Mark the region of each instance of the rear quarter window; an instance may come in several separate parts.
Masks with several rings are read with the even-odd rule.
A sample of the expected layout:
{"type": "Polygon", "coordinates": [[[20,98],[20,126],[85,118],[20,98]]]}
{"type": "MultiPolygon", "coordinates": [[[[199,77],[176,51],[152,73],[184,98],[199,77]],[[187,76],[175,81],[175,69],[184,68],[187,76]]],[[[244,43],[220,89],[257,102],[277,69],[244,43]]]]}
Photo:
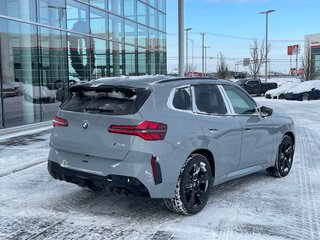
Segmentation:
{"type": "Polygon", "coordinates": [[[134,114],[139,111],[142,106],[150,95],[152,90],[148,89],[119,89],[115,88],[105,89],[101,90],[97,89],[90,89],[79,91],[73,92],[69,99],[61,106],[61,110],[76,112],[84,112],[96,114],[111,115],[129,115],[134,114]]]}

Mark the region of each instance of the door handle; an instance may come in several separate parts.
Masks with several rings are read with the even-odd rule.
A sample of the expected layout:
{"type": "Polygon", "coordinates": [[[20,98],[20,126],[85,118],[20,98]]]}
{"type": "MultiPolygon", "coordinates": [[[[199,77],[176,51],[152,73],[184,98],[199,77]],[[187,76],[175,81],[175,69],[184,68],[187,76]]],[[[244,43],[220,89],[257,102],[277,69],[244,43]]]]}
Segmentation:
{"type": "Polygon", "coordinates": [[[251,131],[253,129],[251,128],[245,128],[246,131],[251,131]]]}

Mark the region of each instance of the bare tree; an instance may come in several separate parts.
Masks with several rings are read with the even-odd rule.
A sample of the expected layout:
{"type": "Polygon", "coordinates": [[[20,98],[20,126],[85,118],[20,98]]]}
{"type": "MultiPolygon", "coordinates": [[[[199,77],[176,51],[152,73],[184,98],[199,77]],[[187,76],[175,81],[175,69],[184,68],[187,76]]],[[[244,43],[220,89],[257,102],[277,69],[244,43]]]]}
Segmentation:
{"type": "Polygon", "coordinates": [[[312,60],[312,56],[309,43],[305,47],[304,57],[301,57],[303,70],[303,74],[302,77],[305,81],[314,79],[315,72],[315,68],[313,63],[312,60]]]}
{"type": "Polygon", "coordinates": [[[217,60],[217,74],[218,78],[222,79],[226,79],[229,75],[229,72],[228,67],[225,61],[225,59],[221,53],[220,56],[217,60]]]}
{"type": "Polygon", "coordinates": [[[185,66],[185,72],[187,73],[191,72],[195,72],[195,71],[197,67],[195,64],[189,63],[187,63],[189,64],[185,66]]]}
{"type": "MultiPolygon", "coordinates": [[[[250,50],[251,58],[250,62],[249,67],[251,74],[255,79],[257,75],[258,75],[262,66],[265,61],[266,52],[265,49],[265,43],[264,41],[259,45],[257,40],[254,40],[252,44],[250,44],[250,50]]],[[[270,51],[270,45],[268,45],[267,50],[268,54],[270,51]]]]}

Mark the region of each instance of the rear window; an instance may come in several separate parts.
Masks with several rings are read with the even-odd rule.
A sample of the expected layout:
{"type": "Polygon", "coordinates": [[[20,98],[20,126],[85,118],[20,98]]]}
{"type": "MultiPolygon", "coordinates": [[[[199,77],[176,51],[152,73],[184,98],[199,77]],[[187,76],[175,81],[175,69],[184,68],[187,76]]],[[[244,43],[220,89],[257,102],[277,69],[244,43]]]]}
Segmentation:
{"type": "Polygon", "coordinates": [[[98,89],[92,87],[91,89],[89,88],[79,90],[72,92],[70,97],[61,107],[61,109],[67,111],[80,112],[84,112],[96,114],[111,115],[126,115],[135,114],[142,106],[150,95],[152,90],[148,89],[138,88],[139,89],[115,88],[108,88],[98,89]]]}

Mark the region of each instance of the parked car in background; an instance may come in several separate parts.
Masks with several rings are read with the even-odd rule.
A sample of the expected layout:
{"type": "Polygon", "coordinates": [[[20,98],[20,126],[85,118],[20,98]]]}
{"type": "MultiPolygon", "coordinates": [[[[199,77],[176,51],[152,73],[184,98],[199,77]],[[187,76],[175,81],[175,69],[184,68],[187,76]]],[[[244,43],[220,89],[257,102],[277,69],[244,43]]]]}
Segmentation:
{"type": "Polygon", "coordinates": [[[98,191],[106,189],[116,193],[157,198],[163,198],[168,209],[182,214],[189,215],[199,212],[206,204],[210,195],[211,187],[229,180],[266,169],[272,176],[285,177],[290,171],[293,159],[295,139],[293,121],[287,116],[266,107],[261,107],[240,87],[230,81],[218,80],[206,78],[184,78],[157,76],[156,77],[128,78],[106,78],[71,86],[69,95],[62,103],[53,121],[53,128],[50,140],[50,150],[48,158],[48,170],[53,178],[65,181],[98,191]]]}
{"type": "Polygon", "coordinates": [[[269,99],[285,99],[287,92],[291,90],[290,89],[301,83],[298,82],[287,82],[278,87],[279,88],[269,90],[265,93],[265,97],[269,99]]]}
{"type": "Polygon", "coordinates": [[[17,96],[17,93],[14,87],[11,83],[3,83],[2,86],[3,97],[5,98],[9,97],[13,97],[17,96]]]}
{"type": "Polygon", "coordinates": [[[301,101],[306,100],[311,100],[320,99],[320,80],[308,80],[310,81],[301,82],[303,83],[299,84],[293,88],[290,89],[285,98],[288,100],[297,100],[301,101]]]}
{"type": "Polygon", "coordinates": [[[275,83],[271,82],[272,83],[262,83],[260,79],[240,79],[234,82],[244,89],[250,94],[254,94],[259,96],[266,93],[268,90],[277,88],[279,84],[275,83]]]}
{"type": "Polygon", "coordinates": [[[22,86],[23,92],[23,96],[26,101],[33,103],[54,103],[55,101],[55,91],[47,89],[49,88],[45,86],[32,85],[28,84],[23,84],[23,88],[22,86]]]}

